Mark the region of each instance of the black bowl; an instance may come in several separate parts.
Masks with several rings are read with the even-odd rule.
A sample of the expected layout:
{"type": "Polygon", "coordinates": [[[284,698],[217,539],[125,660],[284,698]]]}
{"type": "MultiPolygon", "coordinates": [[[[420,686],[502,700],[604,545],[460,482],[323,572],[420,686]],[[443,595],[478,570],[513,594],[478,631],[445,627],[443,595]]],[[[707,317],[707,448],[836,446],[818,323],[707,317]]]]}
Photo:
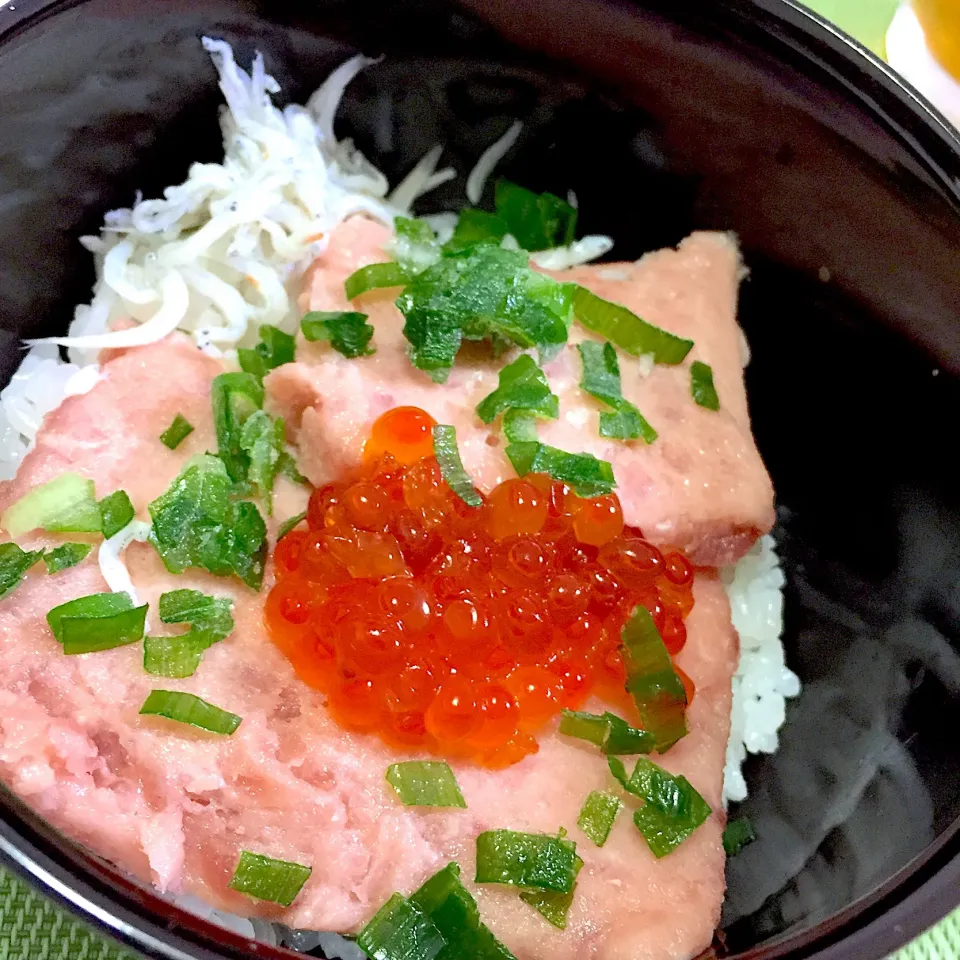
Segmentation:
{"type": "MultiPolygon", "coordinates": [[[[880,958],[960,902],[960,497],[954,448],[960,411],[960,141],[941,119],[883,66],[797,4],[775,0],[649,0],[639,3],[586,0],[237,0],[20,0],[0,13],[0,285],[4,379],[19,363],[18,336],[59,331],[90,288],[93,270],[76,237],[96,229],[105,211],[182,179],[191,160],[218,157],[216,77],[197,39],[204,32],[230,40],[243,63],[259,48],[288,98],[300,101],[341,59],[357,50],[386,56],[350,86],[339,123],[393,179],[438,141],[461,172],[518,116],[527,124],[505,172],[530,187],[579,194],[584,231],[613,234],[620,258],[676,242],[693,228],[730,228],[740,233],[751,273],[743,288],[741,316],[754,350],[748,381],[757,439],[779,492],[779,540],[789,581],[786,610],[788,658],[806,686],[789,710],[780,753],[748,763],[752,797],[745,805],[762,838],[728,866],[729,891],[722,942],[738,958],[880,958]]],[[[9,795],[4,795],[0,846],[7,859],[60,900],[147,954],[166,959],[289,955],[249,944],[180,913],[69,844],[9,795]]],[[[461,203],[462,178],[425,199],[423,213],[461,203]]]]}

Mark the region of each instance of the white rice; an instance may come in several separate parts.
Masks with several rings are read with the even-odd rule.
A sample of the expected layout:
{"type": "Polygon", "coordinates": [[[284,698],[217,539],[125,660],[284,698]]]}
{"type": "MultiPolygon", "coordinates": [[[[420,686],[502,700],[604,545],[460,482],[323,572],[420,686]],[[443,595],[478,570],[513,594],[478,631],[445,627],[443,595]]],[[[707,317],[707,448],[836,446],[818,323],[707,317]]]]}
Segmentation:
{"type": "MultiPolygon", "coordinates": [[[[163,199],[138,199],[132,207],[108,212],[100,236],[81,239],[95,257],[97,276],[92,302],[78,306],[67,335],[33,345],[9,384],[0,393],[0,480],[11,478],[34,442],[43,418],[70,395],[90,390],[100,376],[96,358],[101,349],[155,342],[176,329],[191,334],[201,348],[214,355],[230,355],[237,346],[253,341],[260,324],[273,324],[292,332],[297,321],[296,299],[303,271],[325,247],[336,224],[359,212],[391,225],[421,195],[456,175],[452,169],[437,170],[442,148],[433,148],[390,194],[386,178],[348,140],[336,141],[332,123],[345,87],[372,59],[355,57],[340,66],[304,106],[274,107],[269,96],[280,89],[257,54],[249,75],[237,66],[227,43],[203,38],[218,73],[226,104],[221,114],[225,159],[219,164],[193,164],[184,183],[165,189],[163,199]],[[56,344],[70,347],[70,363],[61,360],[56,344]]],[[[741,642],[741,659],[733,684],[732,724],[725,769],[724,802],[744,800],[748,792],[740,769],[748,753],[776,751],[787,697],[796,696],[801,685],[785,664],[781,641],[783,580],[771,538],[766,536],[746,558],[723,574],[741,642]]],[[[182,897],[180,905],[242,935],[303,950],[321,946],[329,956],[353,960],[361,955],[355,945],[334,934],[296,930],[219,912],[193,897],[182,897]]],[[[541,267],[559,270],[595,259],[611,249],[610,237],[584,237],[567,247],[541,252],[532,257],[541,267]]],[[[483,154],[466,182],[470,201],[476,202],[489,175],[520,135],[519,122],[483,154]]],[[[102,547],[101,558],[109,583],[129,589],[129,577],[119,555],[125,545],[144,531],[131,525],[102,547]]],[[[428,217],[444,242],[457,222],[454,213],[428,217]]]]}

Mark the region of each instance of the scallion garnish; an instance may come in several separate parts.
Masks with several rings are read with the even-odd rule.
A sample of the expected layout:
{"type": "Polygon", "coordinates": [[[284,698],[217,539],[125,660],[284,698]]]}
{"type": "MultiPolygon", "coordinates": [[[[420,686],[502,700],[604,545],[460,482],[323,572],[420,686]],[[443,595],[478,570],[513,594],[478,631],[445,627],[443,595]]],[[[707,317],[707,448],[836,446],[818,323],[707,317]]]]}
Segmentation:
{"type": "Polygon", "coordinates": [[[0,545],[0,598],[5,597],[19,585],[28,569],[41,559],[44,555],[43,550],[33,551],[24,551],[14,542],[5,542],[0,545]]]}
{"type": "Polygon", "coordinates": [[[304,511],[283,522],[280,526],[276,538],[278,542],[284,537],[295,529],[306,517],[308,512],[304,511]]]}
{"type": "Polygon", "coordinates": [[[412,901],[397,892],[387,901],[361,931],[357,939],[357,944],[371,960],[433,960],[440,955],[446,945],[446,941],[435,923],[412,901]]]}
{"type": "Polygon", "coordinates": [[[612,467],[608,462],[600,460],[589,454],[574,454],[534,441],[509,443],[505,452],[519,475],[523,476],[529,473],[546,473],[555,479],[569,484],[577,494],[583,497],[594,497],[610,492],[616,485],[612,467]]]}
{"type": "Polygon", "coordinates": [[[272,858],[244,850],[241,854],[233,876],[228,885],[232,889],[256,899],[278,903],[286,908],[290,906],[312,873],[312,869],[297,863],[272,858]]]}
{"type": "Polygon", "coordinates": [[[43,558],[48,574],[54,574],[78,564],[89,554],[92,548],[91,544],[71,542],[62,544],[50,550],[43,553],[43,558]]]}
{"type": "Polygon", "coordinates": [[[402,265],[396,262],[373,263],[362,267],[347,277],[344,288],[347,299],[351,300],[371,290],[376,289],[402,286],[409,280],[409,275],[402,265]]]}
{"type": "Polygon", "coordinates": [[[562,734],[586,740],[599,746],[604,754],[613,755],[640,754],[648,753],[655,747],[655,737],[647,731],[631,727],[625,720],[610,712],[599,715],[563,709],[558,731],[562,734]]]}
{"type": "Polygon", "coordinates": [[[587,837],[599,847],[603,846],[608,838],[617,815],[623,802],[617,797],[611,794],[599,791],[592,791],[588,796],[581,809],[578,817],[577,824],[587,837]]]}
{"type": "Polygon", "coordinates": [[[519,246],[525,251],[534,252],[572,243],[575,237],[577,218],[577,210],[560,197],[547,192],[539,194],[504,179],[499,179],[495,184],[495,208],[497,217],[506,225],[508,231],[517,241],[519,246]]]}
{"type": "Polygon", "coordinates": [[[14,539],[37,528],[52,532],[78,532],[97,533],[101,531],[100,512],[96,502],[94,482],[73,473],[66,473],[33,489],[9,507],[0,518],[0,524],[14,539]]]}
{"type": "Polygon", "coordinates": [[[191,629],[185,634],[169,637],[145,637],[143,666],[146,672],[170,678],[182,678],[190,676],[195,672],[205,650],[228,636],[235,626],[231,611],[233,600],[226,597],[212,597],[195,590],[182,589],[162,594],[159,599],[159,615],[162,622],[168,624],[189,624],[191,629]]]}
{"type": "Polygon", "coordinates": [[[482,503],[482,499],[464,468],[458,451],[455,427],[448,425],[435,425],[432,432],[435,456],[443,478],[459,498],[471,507],[479,507],[482,503]]]}
{"type": "Polygon", "coordinates": [[[628,778],[623,763],[615,757],[609,757],[608,762],[611,771],[626,791],[644,800],[644,805],[634,812],[634,822],[657,859],[666,856],[688,837],[711,815],[711,808],[683,775],[674,776],[645,758],[639,758],[632,774],[628,778]]]}
{"type": "Polygon", "coordinates": [[[194,431],[194,427],[189,422],[189,421],[178,412],[170,425],[159,437],[160,441],[171,450],[176,449],[182,441],[194,431]]]}
{"type": "Polygon", "coordinates": [[[294,483],[302,485],[309,485],[309,481],[298,469],[294,457],[286,450],[281,452],[277,467],[277,475],[282,475],[294,483]]]}
{"type": "Polygon", "coordinates": [[[625,307],[602,299],[583,287],[577,285],[572,297],[573,312],[576,318],[584,327],[598,334],[632,355],[651,354],[657,363],[674,365],[681,363],[693,346],[693,342],[676,336],[641,319],[625,307]]]}
{"type": "Polygon", "coordinates": [[[367,314],[350,311],[313,311],[306,314],[301,321],[301,329],[305,338],[310,342],[329,341],[332,348],[350,359],[373,354],[375,350],[369,345],[374,333],[374,327],[367,322],[367,314]]]}
{"type": "Polygon", "coordinates": [[[435,232],[425,220],[400,216],[394,219],[395,237],[391,252],[394,259],[407,271],[412,274],[421,271],[438,260],[441,255],[435,232]]]}
{"type": "Polygon", "coordinates": [[[236,575],[251,588],[259,589],[262,583],[267,546],[265,524],[254,504],[231,499],[232,484],[223,461],[216,457],[205,455],[194,458],[163,495],[149,505],[153,526],[151,538],[167,569],[173,573],[181,573],[189,567],[198,567],[220,576],[236,575]]]}
{"type": "Polygon", "coordinates": [[[713,372],[710,366],[700,361],[694,361],[691,366],[691,394],[697,404],[712,411],[719,411],[721,405],[714,385],[713,372]]]}
{"type": "Polygon", "coordinates": [[[545,834],[524,833],[501,829],[483,832],[477,837],[476,882],[507,884],[528,888],[564,893],[572,891],[576,875],[576,844],[563,837],[545,834]]]}
{"type": "Polygon", "coordinates": [[[254,375],[244,372],[231,372],[218,375],[213,381],[211,389],[214,422],[220,456],[231,479],[238,483],[246,481],[250,464],[249,457],[242,444],[242,428],[247,419],[263,407],[264,389],[261,382],[254,375]]]}
{"type": "Polygon", "coordinates": [[[503,416],[502,423],[503,431],[509,444],[532,442],[537,442],[537,415],[526,410],[511,409],[506,411],[503,416]]]}
{"type": "Polygon", "coordinates": [[[237,349],[237,359],[242,370],[262,380],[270,371],[280,366],[293,362],[295,355],[295,337],[271,325],[262,325],[259,329],[260,342],[253,349],[241,348],[237,349]]]}
{"type": "Polygon", "coordinates": [[[614,413],[604,412],[600,414],[600,435],[609,438],[626,440],[642,437],[648,444],[657,439],[657,432],[644,418],[637,407],[623,397],[619,365],[615,348],[609,342],[602,344],[592,341],[585,341],[577,345],[582,363],[582,374],[581,387],[592,396],[613,408],[614,413]]]}
{"type": "Polygon", "coordinates": [[[393,764],[387,768],[386,778],[406,806],[424,806],[465,808],[466,805],[453,771],[445,761],[405,761],[393,764]]]}
{"type": "Polygon", "coordinates": [[[551,392],[545,373],[531,356],[523,354],[513,362],[500,370],[498,376],[499,386],[477,405],[476,411],[481,420],[487,424],[506,411],[521,411],[539,416],[546,419],[556,419],[559,415],[559,398],[551,392]]]}
{"type": "Polygon", "coordinates": [[[51,609],[45,617],[55,637],[62,645],[64,654],[73,655],[102,651],[138,641],[143,638],[147,604],[135,607],[128,593],[100,593],[74,599],[51,609]]]}
{"type": "Polygon", "coordinates": [[[524,890],[520,892],[520,899],[534,908],[552,925],[563,931],[566,927],[569,910],[572,903],[576,888],[576,878],[583,865],[583,860],[576,854],[574,860],[574,886],[567,893],[562,893],[540,890],[524,890]]]}
{"type": "Polygon", "coordinates": [[[240,445],[248,460],[247,479],[253,486],[257,496],[265,500],[267,512],[272,514],[272,491],[283,451],[285,434],[283,419],[275,420],[261,409],[248,416],[241,429],[240,436],[240,445]]]}
{"type": "Polygon", "coordinates": [[[746,817],[741,817],[729,822],[723,832],[722,840],[726,855],[730,857],[736,856],[748,845],[757,839],[756,833],[750,820],[746,817]]]}
{"type": "Polygon", "coordinates": [[[160,716],[173,721],[193,726],[219,735],[231,735],[240,725],[242,718],[210,703],[195,695],[182,691],[152,690],[139,710],[140,715],[160,716]]]}
{"type": "Polygon", "coordinates": [[[451,237],[444,245],[443,249],[446,254],[459,253],[479,243],[493,243],[499,245],[509,231],[506,223],[498,215],[468,207],[460,212],[457,224],[451,237]]]}
{"type": "Polygon", "coordinates": [[[640,605],[623,628],[621,635],[621,649],[627,673],[626,689],[632,696],[636,704],[645,730],[655,737],[657,751],[663,753],[687,733],[685,710],[687,704],[685,690],[649,611],[640,605]]]}
{"type": "Polygon", "coordinates": [[[127,493],[122,490],[118,490],[104,498],[100,501],[99,506],[101,517],[101,527],[104,538],[109,539],[129,524],[135,515],[134,507],[127,493]]]}

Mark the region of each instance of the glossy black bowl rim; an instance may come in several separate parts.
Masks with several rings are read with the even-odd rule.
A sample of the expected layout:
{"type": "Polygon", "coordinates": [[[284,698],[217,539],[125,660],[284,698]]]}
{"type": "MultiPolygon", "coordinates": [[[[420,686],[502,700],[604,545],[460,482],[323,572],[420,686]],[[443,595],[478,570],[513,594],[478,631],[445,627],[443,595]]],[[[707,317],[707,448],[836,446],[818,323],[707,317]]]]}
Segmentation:
{"type": "MultiPolygon", "coordinates": [[[[279,959],[298,956],[287,950],[252,942],[197,918],[120,876],[105,862],[73,845],[6,788],[0,788],[0,860],[64,907],[137,950],[159,960],[240,960],[254,956],[279,959]]],[[[849,97],[926,162],[928,172],[954,200],[960,200],[960,135],[930,103],[884,63],[849,36],[795,0],[690,0],[689,7],[723,9],[750,29],[798,52],[842,84],[849,97]]],[[[960,899],[960,819],[919,856],[871,894],[816,927],[777,939],[738,956],[738,960],[844,960],[880,958],[900,947],[955,909],[960,899]]],[[[0,47],[25,29],[63,10],[82,5],[86,0],[23,0],[0,10],[0,47]]],[[[595,0],[629,6],[643,6],[642,0],[595,0]]]]}

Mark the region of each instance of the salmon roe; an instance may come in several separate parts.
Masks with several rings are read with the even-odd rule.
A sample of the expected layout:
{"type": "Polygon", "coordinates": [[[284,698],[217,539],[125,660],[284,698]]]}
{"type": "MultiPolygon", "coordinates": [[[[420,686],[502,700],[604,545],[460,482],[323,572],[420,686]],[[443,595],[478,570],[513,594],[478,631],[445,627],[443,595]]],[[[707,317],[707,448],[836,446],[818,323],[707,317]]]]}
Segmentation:
{"type": "MultiPolygon", "coordinates": [[[[375,423],[365,449],[364,464],[354,477],[313,490],[307,513],[308,529],[292,531],[278,543],[274,559],[276,583],[267,598],[265,616],[269,632],[304,681],[326,693],[333,718],[346,729],[375,733],[390,745],[471,759],[490,767],[508,766],[538,749],[533,734],[566,707],[577,708],[593,693],[632,716],[619,647],[621,629],[637,604],[648,608],[671,655],[681,652],[687,639],[685,620],[693,606],[693,567],[680,551],[661,551],[625,522],[615,493],[586,500],[544,475],[505,480],[475,509],[464,504],[445,483],[432,453],[432,417],[413,407],[390,410],[375,423]]],[[[680,673],[692,700],[693,684],[680,673]]]]}

